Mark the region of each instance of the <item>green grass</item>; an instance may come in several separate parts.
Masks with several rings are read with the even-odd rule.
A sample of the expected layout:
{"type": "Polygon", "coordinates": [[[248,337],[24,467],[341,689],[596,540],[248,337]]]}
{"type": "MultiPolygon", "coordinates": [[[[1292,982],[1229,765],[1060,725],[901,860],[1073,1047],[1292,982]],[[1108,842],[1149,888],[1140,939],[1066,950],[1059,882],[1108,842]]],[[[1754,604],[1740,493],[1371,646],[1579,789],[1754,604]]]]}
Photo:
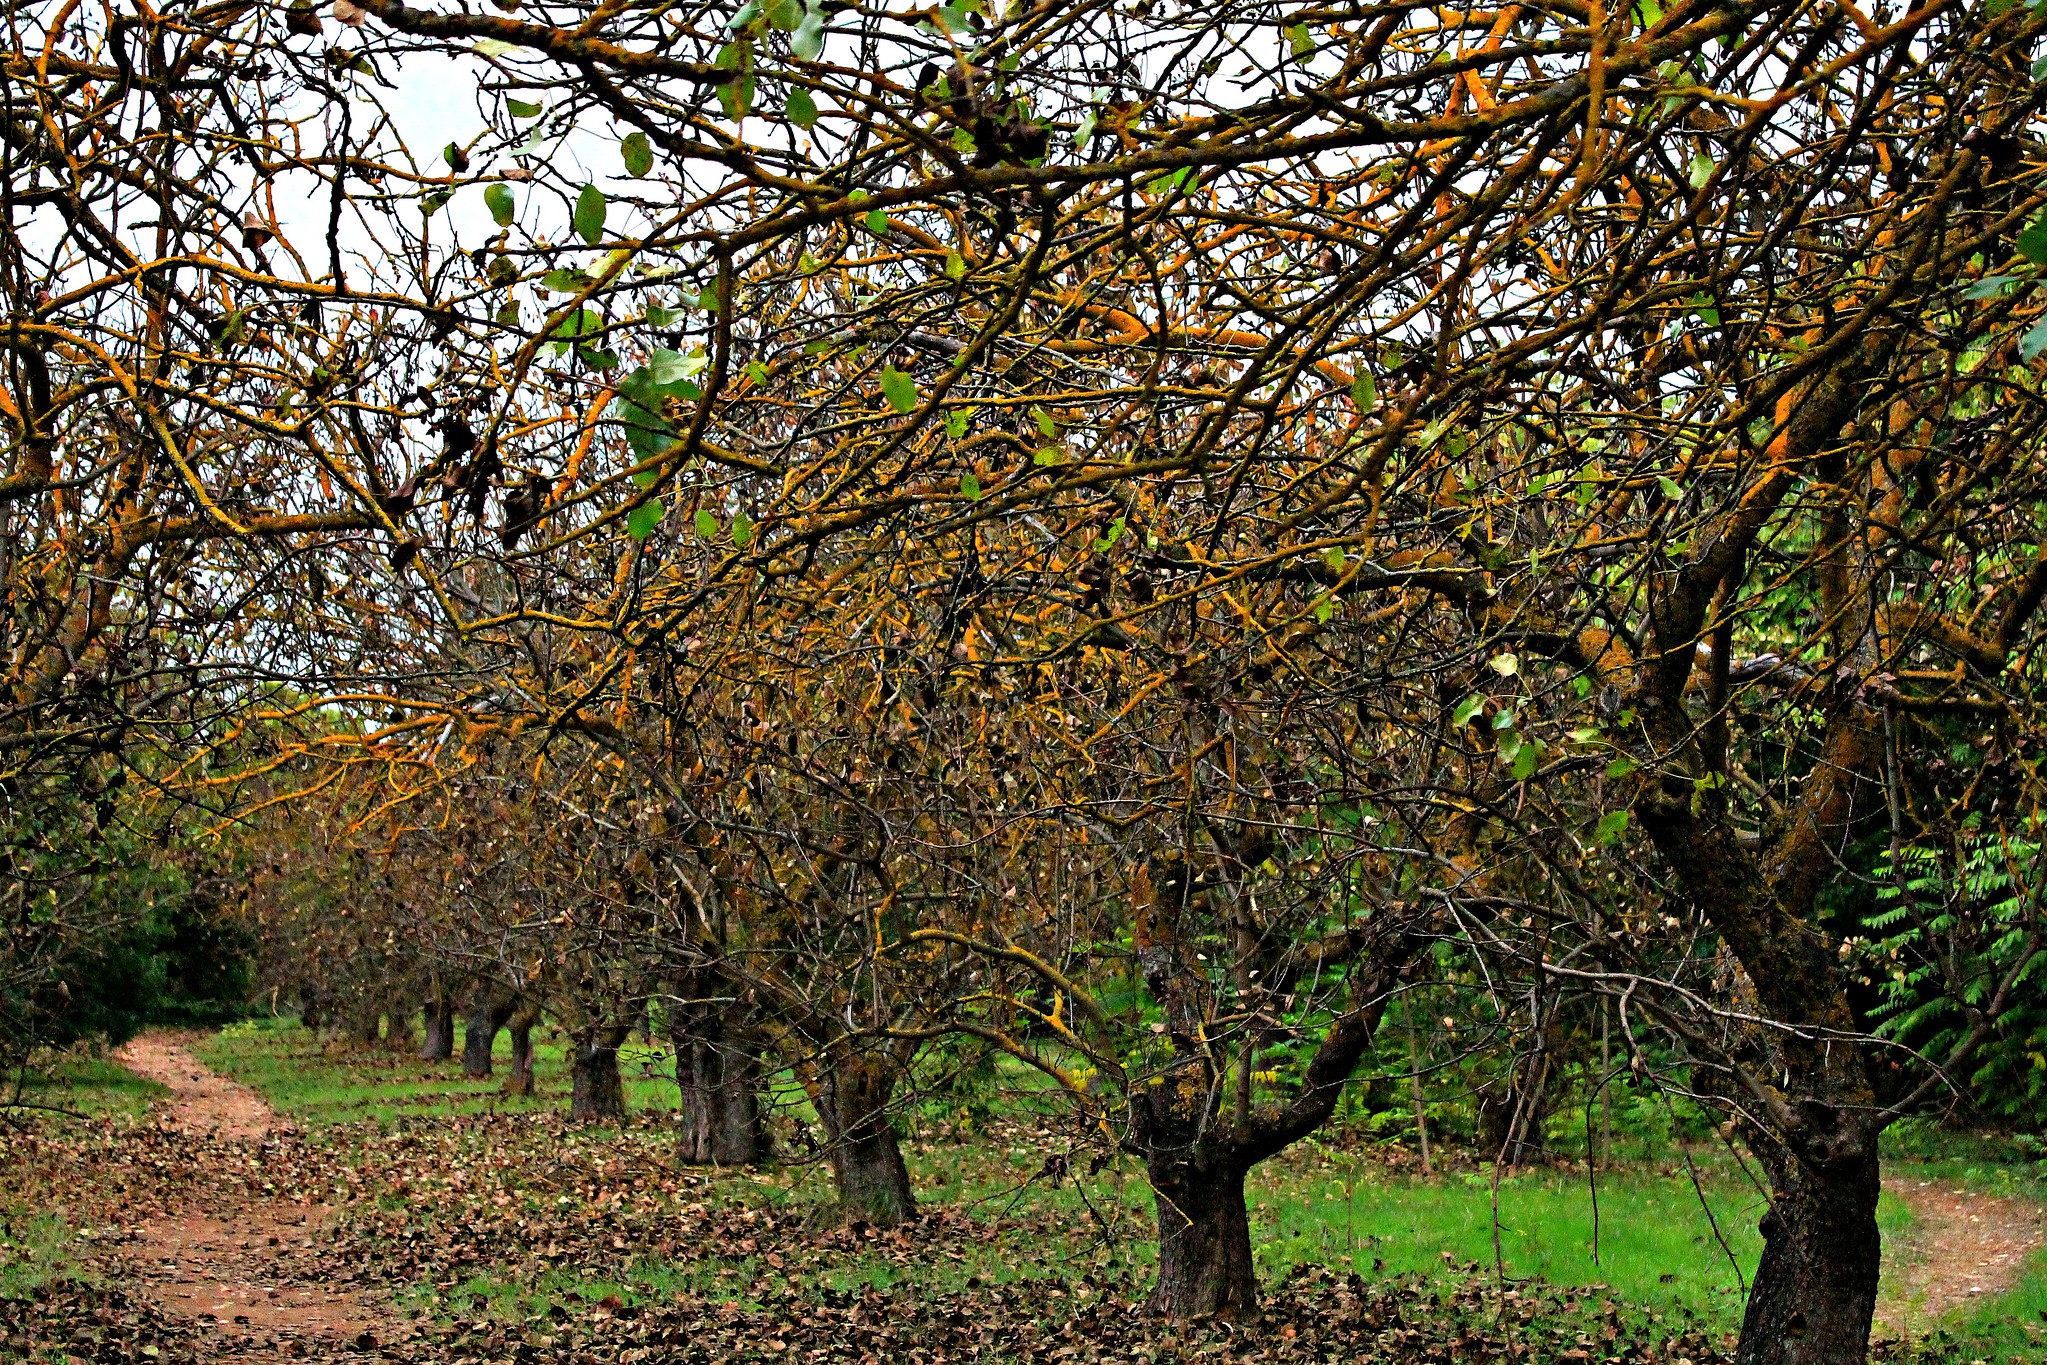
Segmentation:
{"type": "MultiPolygon", "coordinates": [[[[230,1026],[204,1040],[195,1050],[207,1064],[256,1089],[278,1111],[308,1125],[335,1125],[367,1120],[386,1122],[403,1113],[471,1114],[566,1111],[570,1087],[565,1037],[546,1027],[535,1029],[535,1095],[507,1096],[502,1088],[512,1057],[509,1036],[501,1032],[495,1043],[493,1077],[473,1080],[464,1074],[460,1060],[463,1032],[458,1020],[455,1058],[434,1063],[419,1059],[415,1051],[387,1052],[325,1041],[292,1019],[258,1018],[230,1026]]],[[[662,1054],[629,1044],[619,1055],[628,1103],[635,1113],[673,1109],[678,1099],[672,1080],[646,1072],[660,1063],[662,1054]]]]}
{"type": "Polygon", "coordinates": [[[76,1233],[62,1216],[47,1212],[35,1212],[19,1207],[0,1208],[0,1298],[27,1298],[41,1285],[73,1277],[79,1273],[76,1233]]]}
{"type": "MultiPolygon", "coordinates": [[[[1766,1202],[1725,1153],[1697,1154],[1698,1190],[1680,1161],[1632,1164],[1599,1175],[1598,1259],[1594,1259],[1592,1197],[1582,1168],[1531,1171],[1500,1180],[1496,1234],[1492,1180],[1467,1166],[1426,1179],[1390,1167],[1369,1152],[1310,1141],[1254,1171],[1249,1186],[1255,1255],[1268,1282],[1303,1263],[1324,1263],[1372,1275],[1418,1273],[1448,1282],[1478,1267],[1507,1277],[1589,1288],[1646,1311],[1693,1312],[1711,1329],[1733,1330],[1761,1247],[1755,1226],[1766,1202]]],[[[967,1215],[986,1228],[944,1256],[845,1255],[777,1272],[765,1262],[768,1246],[749,1256],[639,1257],[595,1277],[569,1269],[535,1270],[520,1278],[486,1273],[404,1294],[417,1307],[528,1316],[556,1303],[660,1299],[686,1292],[741,1299],[774,1282],[841,1289],[912,1284],[938,1291],[1111,1268],[1146,1273],[1155,1257],[1151,1199],[1140,1169],[1125,1160],[1084,1181],[1042,1179],[1046,1155],[1064,1147],[1056,1126],[998,1123],[994,1132],[962,1143],[910,1139],[905,1150],[921,1202],[967,1215]]],[[[201,1045],[205,1060],[263,1092],[281,1110],[313,1125],[488,1112],[566,1112],[568,1079],[561,1038],[537,1034],[537,1095],[502,1096],[498,1080],[468,1081],[458,1066],[323,1044],[293,1021],[264,1020],[232,1027],[201,1045]]],[[[1906,1178],[1944,1177],[2002,1193],[2042,1194],[2035,1166],[2002,1148],[1908,1132],[1892,1149],[1889,1170],[1906,1178]]],[[[1942,1325],[1982,1359],[2038,1347],[2026,1328],[2047,1312],[2047,1257],[2042,1257],[2018,1293],[1942,1325]]],[[[763,1172],[718,1172],[695,1197],[750,1206],[821,1210],[831,1199],[829,1176],[820,1164],[791,1163],[763,1172]]],[[[676,1096],[657,1054],[628,1048],[620,1059],[635,1113],[668,1110],[676,1096]]],[[[1888,1275],[1902,1265],[1912,1218],[1904,1203],[1886,1194],[1879,1207],[1888,1275]]],[[[661,1143],[658,1131],[642,1128],[608,1137],[594,1130],[575,1141],[661,1143]]],[[[499,1075],[508,1065],[508,1041],[498,1040],[499,1075]]]]}
{"type": "Polygon", "coordinates": [[[60,1054],[52,1061],[21,1076],[8,1076],[0,1100],[14,1101],[19,1083],[19,1099],[27,1105],[45,1107],[38,1112],[63,1111],[92,1118],[122,1117],[141,1120],[155,1101],[167,1092],[162,1086],[139,1077],[108,1058],[84,1051],[60,1054]]]}

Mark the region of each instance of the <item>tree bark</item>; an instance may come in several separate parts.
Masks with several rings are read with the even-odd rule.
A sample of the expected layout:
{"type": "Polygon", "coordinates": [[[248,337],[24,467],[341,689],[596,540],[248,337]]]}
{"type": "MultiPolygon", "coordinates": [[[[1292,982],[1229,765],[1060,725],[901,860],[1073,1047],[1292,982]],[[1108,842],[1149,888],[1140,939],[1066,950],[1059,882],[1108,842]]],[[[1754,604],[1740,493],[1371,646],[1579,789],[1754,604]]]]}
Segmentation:
{"type": "Polygon", "coordinates": [[[408,1053],[415,1049],[414,1020],[418,1010],[411,997],[401,994],[389,998],[386,1007],[386,1028],[383,1042],[386,1049],[391,1052],[408,1053]]]}
{"type": "Polygon", "coordinates": [[[1256,1311],[1258,1292],[1244,1191],[1245,1169],[1236,1165],[1209,1165],[1156,1157],[1147,1163],[1156,1203],[1159,1255],[1157,1277],[1150,1299],[1151,1310],[1176,1318],[1209,1315],[1233,1319],[1256,1311]]]}
{"type": "Polygon", "coordinates": [[[622,1080],[617,1063],[617,1052],[631,1031],[622,1027],[601,1028],[592,1027],[579,1030],[574,1039],[571,1057],[572,1088],[570,1118],[580,1121],[622,1120],[627,1114],[622,1080]]]}
{"type": "Polygon", "coordinates": [[[530,1096],[534,1093],[534,1071],[531,1033],[540,1016],[538,1009],[530,1005],[524,1005],[507,1021],[511,1044],[511,1067],[503,1088],[504,1093],[511,1095],[530,1096]]]}
{"type": "Polygon", "coordinates": [[[1869,1125],[1815,1112],[1805,1116],[1819,1131],[1800,1135],[1802,1157],[1765,1138],[1753,1143],[1773,1182],[1771,1206],[1759,1224],[1765,1243],[1746,1308],[1736,1355],[1737,1365],[1864,1365],[1878,1284],[1881,1241],[1876,1216],[1880,1177],[1876,1135],[1869,1125]]]}
{"type": "Polygon", "coordinates": [[[919,1213],[887,1105],[896,1075],[884,1058],[857,1055],[835,1059],[814,1097],[827,1138],[843,1219],[888,1227],[916,1219],[919,1213]]]}
{"type": "Polygon", "coordinates": [[[767,1144],[759,1103],[761,1076],[758,1044],[750,1035],[742,1009],[734,1004],[684,1002],[669,1009],[670,1037],[675,1049],[677,1079],[680,1092],[679,1157],[683,1163],[725,1166],[752,1164],[765,1159],[767,1144]]]}
{"type": "Polygon", "coordinates": [[[492,1075],[494,1045],[497,1034],[506,1024],[516,1007],[516,998],[493,992],[489,987],[479,987],[472,999],[465,1025],[463,1049],[463,1063],[465,1074],[472,1078],[483,1078],[492,1075]]]}
{"type": "Polygon", "coordinates": [[[447,1060],[453,1055],[454,1033],[454,1006],[443,990],[436,988],[429,995],[426,1006],[424,1035],[420,1055],[424,1060],[434,1061],[447,1060]]]}

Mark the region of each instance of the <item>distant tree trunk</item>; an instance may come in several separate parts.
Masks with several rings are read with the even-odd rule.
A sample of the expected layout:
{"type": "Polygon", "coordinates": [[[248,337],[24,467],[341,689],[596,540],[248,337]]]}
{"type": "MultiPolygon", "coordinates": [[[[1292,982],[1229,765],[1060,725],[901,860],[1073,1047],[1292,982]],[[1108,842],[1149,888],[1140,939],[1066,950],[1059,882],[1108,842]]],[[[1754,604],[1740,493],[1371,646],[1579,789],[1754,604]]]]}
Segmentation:
{"type": "Polygon", "coordinates": [[[814,1095],[827,1138],[843,1217],[849,1221],[862,1221],[890,1227],[917,1218],[916,1203],[888,1107],[896,1072],[885,1058],[863,1054],[834,1059],[814,1095]]]}
{"type": "Polygon", "coordinates": [[[510,1095],[531,1096],[534,1092],[534,1072],[531,1033],[540,1016],[538,1008],[529,1004],[522,1006],[507,1022],[512,1052],[510,1072],[503,1086],[503,1092],[510,1095]]]}
{"type": "Polygon", "coordinates": [[[472,998],[465,1025],[463,1059],[465,1074],[474,1079],[491,1076],[493,1065],[492,1055],[496,1036],[510,1018],[517,1004],[516,998],[487,986],[479,986],[472,998]]]}
{"type": "Polygon", "coordinates": [[[629,1027],[587,1027],[576,1032],[571,1057],[572,1090],[570,1115],[573,1120],[617,1120],[626,1116],[626,1107],[622,1080],[617,1063],[617,1051],[631,1033],[629,1027]]]}
{"type": "MultiPolygon", "coordinates": [[[[759,1101],[761,1074],[758,1043],[750,1034],[744,1009],[734,1002],[702,1002],[687,998],[668,1007],[669,1035],[675,1049],[677,1079],[680,1093],[679,1158],[686,1164],[743,1165],[762,1161],[767,1153],[759,1101]]],[[[690,982],[679,994],[708,994],[717,987],[690,982]]]]}
{"type": "Polygon", "coordinates": [[[375,1047],[381,1040],[382,1011],[373,998],[357,997],[345,1011],[342,1027],[343,1034],[349,1043],[362,1047],[375,1047]]]}
{"type": "Polygon", "coordinates": [[[301,993],[300,1016],[301,1026],[316,1033],[333,1022],[335,1001],[332,993],[322,988],[307,988],[301,993]]]}
{"type": "Polygon", "coordinates": [[[1153,1310],[1179,1319],[1203,1314],[1232,1318],[1256,1312],[1258,1293],[1244,1189],[1245,1169],[1235,1164],[1210,1165],[1155,1156],[1147,1165],[1157,1207],[1159,1254],[1157,1277],[1149,1304],[1153,1310]]]}
{"type": "Polygon", "coordinates": [[[414,1020],[419,1010],[410,996],[402,993],[389,997],[386,1009],[386,1028],[383,1042],[386,1049],[393,1052],[408,1053],[415,1049],[414,1020]]]}
{"type": "Polygon", "coordinates": [[[423,1059],[431,1061],[445,1060],[453,1056],[454,1036],[454,1006],[444,990],[437,985],[430,991],[426,1005],[424,1036],[420,1054],[423,1059]]]}

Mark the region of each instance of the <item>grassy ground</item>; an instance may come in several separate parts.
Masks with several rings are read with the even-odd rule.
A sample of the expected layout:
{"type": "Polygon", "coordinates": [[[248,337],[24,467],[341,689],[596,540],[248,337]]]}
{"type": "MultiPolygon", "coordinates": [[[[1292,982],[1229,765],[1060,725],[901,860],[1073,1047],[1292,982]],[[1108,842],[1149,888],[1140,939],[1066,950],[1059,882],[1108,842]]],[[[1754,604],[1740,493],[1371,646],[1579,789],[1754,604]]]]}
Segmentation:
{"type": "MultiPolygon", "coordinates": [[[[194,1051],[210,1065],[259,1091],[278,1111],[304,1123],[330,1125],[369,1120],[385,1124],[407,1113],[464,1114],[563,1112],[570,1094],[565,1037],[547,1026],[534,1031],[536,1093],[531,1097],[506,1095],[501,1087],[511,1061],[509,1034],[500,1033],[494,1051],[495,1077],[473,1080],[464,1075],[460,1060],[463,1031],[458,1021],[455,1059],[428,1064],[409,1052],[386,1053],[367,1049],[340,1050],[289,1019],[258,1018],[228,1027],[202,1041],[194,1051]]],[[[673,1083],[647,1071],[658,1059],[648,1050],[629,1047],[620,1054],[629,1106],[637,1113],[671,1109],[677,1101],[673,1083]]]]}
{"type": "MultiPolygon", "coordinates": [[[[622,1127],[566,1127],[567,1066],[559,1037],[539,1032],[535,1097],[504,1097],[496,1080],[468,1081],[457,1063],[327,1046],[291,1021],[259,1020],[204,1039],[196,1049],[208,1063],[257,1089],[306,1130],[295,1142],[327,1172],[327,1197],[349,1207],[345,1262],[437,1320],[526,1321],[608,1300],[654,1307],[688,1294],[750,1310],[873,1288],[935,1297],[1009,1290],[1043,1298],[1109,1283],[1139,1293],[1154,1258],[1151,1199],[1138,1167],[1116,1162],[1088,1174],[1088,1149],[1050,1117],[998,1119],[964,1142],[929,1126],[905,1145],[925,1219],[912,1235],[866,1240],[833,1225],[829,1174],[805,1149],[791,1118],[781,1120],[783,1161],[755,1171],[685,1172],[675,1167],[666,1117],[676,1095],[657,1054],[628,1049],[621,1059],[636,1120],[622,1127]],[[1064,1155],[1076,1176],[1049,1177],[1048,1156],[1064,1155]]],[[[1600,1172],[1596,1260],[1592,1190],[1582,1169],[1526,1172],[1499,1181],[1452,1154],[1448,1168],[1427,1179],[1380,1148],[1306,1142],[1255,1171],[1249,1189],[1260,1278],[1273,1285],[1317,1263],[1380,1285],[1417,1275],[1444,1292],[1496,1277],[1565,1287],[1584,1303],[1620,1305],[1648,1333],[1688,1323],[1717,1336],[1733,1330],[1760,1245],[1754,1227],[1764,1200],[1725,1154],[1696,1153],[1697,1186],[1681,1158],[1600,1172]]],[[[2031,1361],[2038,1345],[2025,1326],[2047,1318],[2047,1262],[2013,1295],[1943,1324],[1955,1360],[2031,1361]]],[[[2038,1197],[2030,1155],[1906,1129],[1890,1154],[1912,1172],[2038,1197]]],[[[65,1271],[70,1232],[58,1214],[13,1209],[0,1233],[0,1297],[22,1294],[65,1271]]],[[[116,1117],[139,1112],[153,1089],[102,1062],[70,1061],[65,1106],[116,1117]]],[[[1888,1247],[1909,1247],[1909,1213],[1888,1195],[1879,1209],[1888,1247]]]]}
{"type": "MultiPolygon", "coordinates": [[[[1307,1143],[1254,1172],[1249,1191],[1260,1274],[1273,1280],[1302,1263],[1453,1278],[1473,1265],[1565,1286],[1597,1286],[1635,1304],[1689,1309],[1726,1328],[1738,1321],[1741,1293],[1761,1247],[1755,1228],[1764,1200],[1724,1156],[1700,1155],[1698,1187],[1681,1163],[1604,1172],[1599,1180],[1596,1258],[1593,1192],[1582,1171],[1533,1171],[1501,1180],[1496,1198],[1489,1175],[1465,1167],[1425,1180],[1363,1152],[1307,1143]]],[[[836,1264],[818,1283],[840,1288],[914,1281],[949,1290],[971,1279],[1000,1284],[1062,1266],[1080,1268],[1111,1262],[1141,1271],[1153,1260],[1150,1195],[1137,1169],[1120,1163],[1082,1180],[1042,1178],[1046,1155],[1062,1145],[1053,1133],[1008,1124],[994,1135],[965,1142],[911,1141],[907,1153],[921,1201],[982,1221],[988,1232],[957,1261],[907,1265],[890,1258],[836,1264]]],[[[537,1033],[536,1096],[506,1097],[495,1080],[469,1081],[457,1062],[425,1063],[413,1057],[334,1049],[288,1020],[259,1020],[217,1034],[198,1049],[208,1063],[259,1090],[281,1111],[310,1124],[416,1122],[433,1116],[564,1112],[568,1085],[561,1039],[537,1033]]],[[[458,1291],[507,1301],[529,1295],[621,1292],[656,1297],[686,1288],[699,1292],[718,1269],[649,1257],[615,1280],[588,1282],[551,1272],[543,1285],[482,1278],[458,1291]]],[[[831,1199],[830,1180],[820,1165],[795,1160],[767,1173],[730,1172],[716,1178],[718,1197],[768,1209],[814,1213],[831,1199]]],[[[675,1093],[656,1054],[629,1050],[621,1056],[630,1103],[642,1115],[671,1109],[675,1093]]],[[[1910,1214],[1888,1195],[1880,1211],[1888,1240],[1897,1245],[1910,1214]]],[[[498,1040],[499,1072],[508,1062],[508,1043],[498,1040]]]]}
{"type": "Polygon", "coordinates": [[[84,1050],[60,1055],[53,1061],[7,1079],[0,1101],[19,1101],[30,1106],[41,1106],[94,1118],[115,1117],[142,1118],[152,1103],[166,1092],[161,1086],[136,1076],[106,1056],[84,1050]]]}

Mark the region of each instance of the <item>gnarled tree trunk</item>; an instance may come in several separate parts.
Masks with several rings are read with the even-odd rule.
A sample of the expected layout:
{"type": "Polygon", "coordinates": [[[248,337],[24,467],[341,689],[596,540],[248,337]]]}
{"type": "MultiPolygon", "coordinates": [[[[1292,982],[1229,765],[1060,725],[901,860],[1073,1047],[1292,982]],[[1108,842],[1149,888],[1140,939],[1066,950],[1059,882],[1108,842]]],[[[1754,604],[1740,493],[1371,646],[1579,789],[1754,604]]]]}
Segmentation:
{"type": "Polygon", "coordinates": [[[618,1067],[617,1052],[631,1032],[627,1027],[587,1027],[576,1032],[571,1050],[571,1119],[593,1121],[622,1119],[627,1114],[622,1080],[618,1067]]]}
{"type": "Polygon", "coordinates": [[[420,1055],[424,1060],[434,1061],[445,1060],[453,1056],[454,1040],[454,1007],[444,990],[436,986],[429,994],[426,1004],[424,1035],[420,1055]]]}
{"type": "Polygon", "coordinates": [[[463,1045],[463,1063],[465,1074],[474,1079],[492,1075],[495,1038],[511,1017],[517,1005],[517,998],[485,986],[479,986],[473,996],[466,1020],[463,1045]]]}
{"type": "Polygon", "coordinates": [[[409,1053],[415,1049],[414,1022],[418,1007],[409,996],[401,993],[390,997],[386,1006],[386,1025],[383,1043],[388,1052],[409,1053]]]}
{"type": "Polygon", "coordinates": [[[535,1086],[531,1031],[540,1018],[538,1007],[527,1004],[521,1006],[506,1023],[511,1043],[511,1066],[502,1091],[509,1095],[532,1096],[535,1086]]]}
{"type": "Polygon", "coordinates": [[[1817,1131],[1799,1134],[1799,1154],[1760,1136],[1753,1144],[1772,1180],[1772,1202],[1759,1227],[1766,1241],[1746,1309],[1736,1356],[1737,1365],[1862,1365],[1866,1358],[1878,1282],[1881,1241],[1876,1216],[1880,1179],[1876,1132],[1855,1116],[1822,1113],[1814,1105],[1804,1117],[1817,1131]]]}
{"type": "Polygon", "coordinates": [[[1258,1292],[1244,1189],[1245,1169],[1233,1163],[1210,1164],[1155,1157],[1147,1164],[1156,1202],[1159,1251],[1157,1278],[1149,1301],[1151,1309],[1178,1318],[1206,1315],[1233,1318],[1256,1312],[1258,1292]]]}
{"type": "Polygon", "coordinates": [[[747,1026],[746,1012],[735,1003],[698,1002],[690,998],[671,1006],[669,1033],[675,1049],[677,1079],[680,1093],[679,1158],[688,1164],[750,1165],[765,1158],[767,1145],[759,1101],[761,1074],[758,1043],[747,1026]]]}
{"type": "Polygon", "coordinates": [[[917,1218],[917,1206],[888,1108],[896,1072],[886,1059],[861,1053],[834,1059],[813,1096],[828,1143],[843,1218],[887,1227],[917,1218]]]}

